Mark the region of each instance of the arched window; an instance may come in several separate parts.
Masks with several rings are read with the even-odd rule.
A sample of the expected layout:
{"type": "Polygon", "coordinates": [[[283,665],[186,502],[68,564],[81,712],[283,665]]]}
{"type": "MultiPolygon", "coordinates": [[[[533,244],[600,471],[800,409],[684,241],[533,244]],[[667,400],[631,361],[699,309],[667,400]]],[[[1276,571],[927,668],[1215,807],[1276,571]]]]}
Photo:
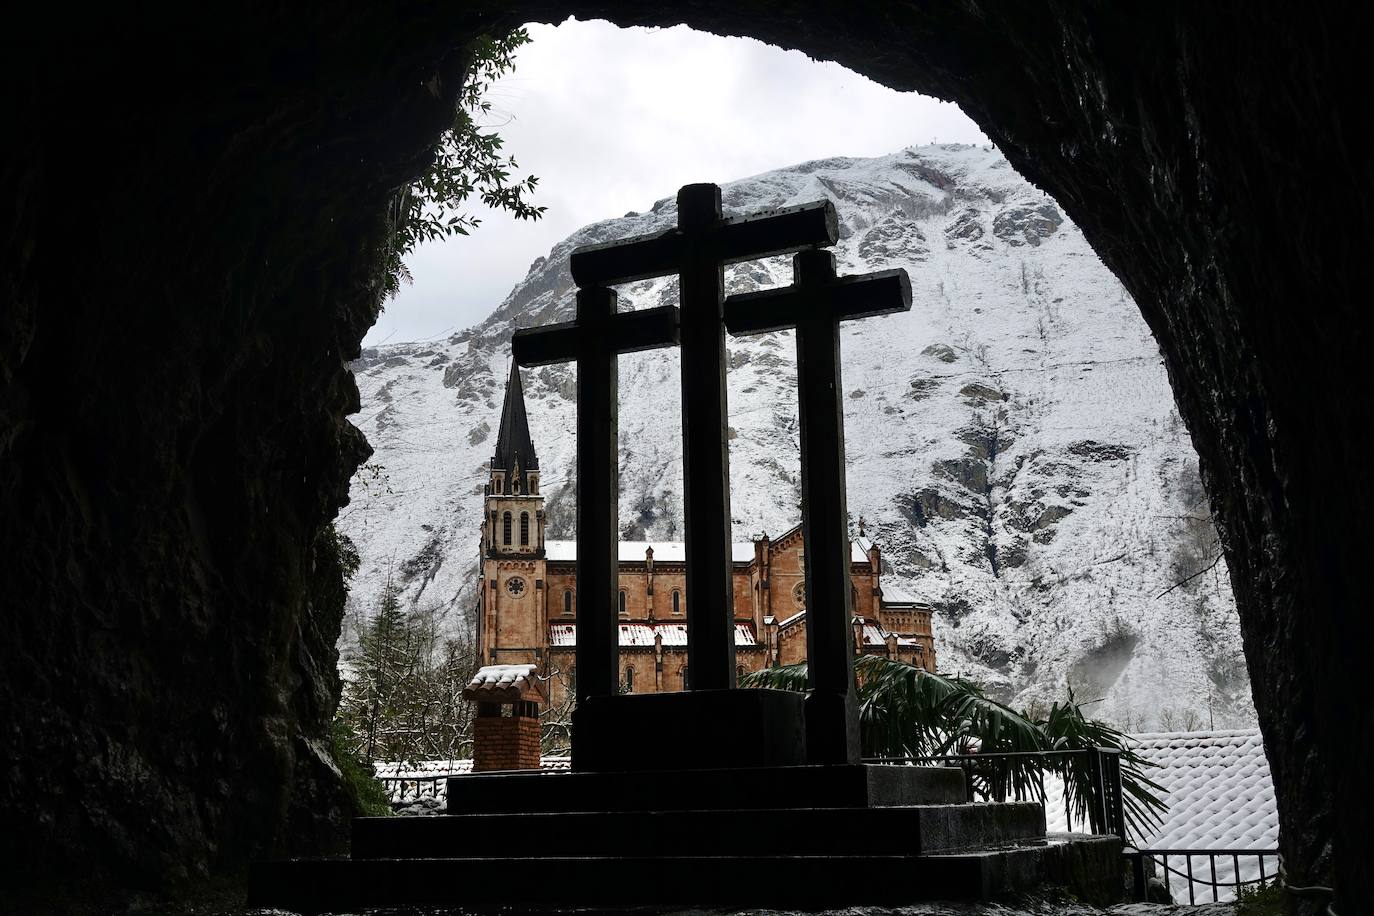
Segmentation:
{"type": "Polygon", "coordinates": [[[573,593],[571,589],[565,589],[563,596],[563,615],[571,615],[573,612],[573,593]]]}
{"type": "Polygon", "coordinates": [[[672,592],[672,612],[675,616],[681,614],[681,592],[675,588],[672,592]]]}
{"type": "Polygon", "coordinates": [[[689,667],[685,664],[680,671],[682,689],[685,690],[690,689],[689,667]]]}
{"type": "Polygon", "coordinates": [[[625,670],[624,686],[627,693],[633,692],[634,688],[634,678],[635,672],[633,667],[627,667],[625,670]]]}
{"type": "Polygon", "coordinates": [[[577,675],[577,670],[576,666],[572,666],[569,671],[567,692],[575,696],[576,695],[577,675]]]}
{"type": "Polygon", "coordinates": [[[512,541],[512,513],[508,511],[503,514],[503,544],[510,545],[512,541]]]}
{"type": "Polygon", "coordinates": [[[741,678],[745,676],[745,668],[742,666],[737,666],[736,672],[737,678],[741,678]]]}
{"type": "Polygon", "coordinates": [[[528,512],[522,512],[520,516],[520,542],[521,546],[529,546],[529,531],[530,525],[528,512]]]}
{"type": "Polygon", "coordinates": [[[491,542],[494,546],[497,540],[498,520],[498,514],[495,510],[490,513],[490,534],[491,542]]]}
{"type": "Polygon", "coordinates": [[[620,615],[627,615],[627,592],[623,589],[618,592],[618,609],[620,615]]]}
{"type": "Polygon", "coordinates": [[[520,486],[519,477],[518,474],[513,476],[512,481],[512,495],[519,495],[520,491],[520,486]]]}

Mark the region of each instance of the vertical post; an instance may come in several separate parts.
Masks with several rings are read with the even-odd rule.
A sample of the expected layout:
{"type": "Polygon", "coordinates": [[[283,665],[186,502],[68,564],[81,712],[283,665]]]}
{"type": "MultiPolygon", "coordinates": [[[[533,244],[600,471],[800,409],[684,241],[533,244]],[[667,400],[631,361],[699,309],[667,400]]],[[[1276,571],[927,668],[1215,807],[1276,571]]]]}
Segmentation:
{"type": "MultiPolygon", "coordinates": [[[[577,392],[576,499],[578,610],[575,620],[577,677],[576,698],[580,707],[586,699],[615,695],[618,687],[618,618],[613,603],[617,583],[618,511],[617,497],[618,451],[618,380],[616,351],[586,332],[579,340],[577,361],[577,392]]],[[[616,293],[605,288],[592,288],[577,292],[577,320],[579,325],[607,325],[616,309],[616,293]]]]}
{"type": "Polygon", "coordinates": [[[1137,851],[1132,858],[1133,892],[1134,901],[1145,902],[1148,898],[1148,887],[1145,863],[1145,854],[1137,851]]]}
{"type": "Polygon", "coordinates": [[[705,237],[721,221],[721,190],[714,184],[685,185],[678,193],[678,227],[687,241],[680,277],[680,331],[682,404],[684,447],[684,520],[686,551],[686,593],[692,608],[687,621],[689,665],[694,689],[725,689],[734,687],[736,678],[730,544],[731,540],[723,303],[723,266],[705,237]]]}
{"type": "Polygon", "coordinates": [[[1121,770],[1121,756],[1119,751],[1113,751],[1110,756],[1111,762],[1109,783],[1112,789],[1112,823],[1117,834],[1124,844],[1127,840],[1125,820],[1124,799],[1121,770]]]}
{"type": "MultiPolygon", "coordinates": [[[[838,319],[826,308],[815,308],[799,319],[796,328],[801,444],[801,509],[805,554],[808,695],[805,701],[808,763],[817,764],[852,764],[860,762],[858,712],[854,678],[853,606],[850,570],[845,477],[845,452],[838,319]]],[[[818,250],[798,253],[794,258],[794,285],[800,289],[823,289],[835,280],[834,254],[818,250]]]]}

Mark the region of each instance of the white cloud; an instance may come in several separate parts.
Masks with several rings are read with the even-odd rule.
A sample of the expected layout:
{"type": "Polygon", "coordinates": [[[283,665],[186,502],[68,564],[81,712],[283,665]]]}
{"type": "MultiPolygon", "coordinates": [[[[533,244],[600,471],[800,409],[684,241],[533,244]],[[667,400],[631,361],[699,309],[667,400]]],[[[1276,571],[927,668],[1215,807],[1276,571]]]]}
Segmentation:
{"type": "Polygon", "coordinates": [[[733,180],[806,160],[835,156],[877,156],[929,141],[987,143],[987,138],[954,104],[882,87],[833,63],[824,63],[750,39],[725,38],[685,29],[620,29],[607,23],[568,21],[559,26],[530,25],[531,43],[518,53],[516,71],[492,90],[493,122],[521,168],[541,178],[535,201],[549,208],[542,221],[523,222],[473,206],[484,222],[473,235],[425,245],[409,260],[414,282],[391,301],[365,344],[435,338],[478,322],[498,305],[532,262],[573,231],[590,222],[645,209],[688,182],[733,180]]]}

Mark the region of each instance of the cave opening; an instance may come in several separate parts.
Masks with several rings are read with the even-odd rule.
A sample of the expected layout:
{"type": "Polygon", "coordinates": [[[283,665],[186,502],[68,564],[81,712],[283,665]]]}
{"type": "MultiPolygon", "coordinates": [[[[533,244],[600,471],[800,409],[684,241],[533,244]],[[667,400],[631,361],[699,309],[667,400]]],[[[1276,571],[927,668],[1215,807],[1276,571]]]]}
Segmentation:
{"type": "MultiPolygon", "coordinates": [[[[496,13],[464,7],[355,9],[352,15],[236,10],[209,33],[158,11],[97,11],[60,29],[75,56],[39,40],[4,56],[8,111],[28,130],[4,150],[0,181],[9,199],[0,354],[4,606],[12,627],[2,651],[6,746],[4,858],[31,888],[76,868],[98,888],[161,889],[230,874],[255,855],[327,849],[350,809],[326,746],[336,682],[334,648],[344,595],[328,529],[368,448],[345,421],[358,399],[346,369],[377,309],[375,270],[394,191],[415,177],[451,109],[468,36],[578,12],[578,5],[530,3],[496,13]],[[70,214],[98,211],[103,218],[73,254],[70,214]],[[88,137],[102,140],[98,182],[63,180],[90,173],[88,137]],[[89,104],[91,84],[128,100],[119,107],[89,104]]],[[[1374,585],[1361,575],[1374,499],[1357,445],[1371,418],[1361,374],[1374,186],[1350,137],[1362,106],[1358,21],[1280,3],[1261,9],[998,9],[917,4],[846,9],[706,2],[682,12],[651,5],[615,16],[622,25],[673,25],[751,37],[839,62],[885,85],[957,101],[1025,176],[1051,193],[1131,294],[1158,341],[1220,528],[1276,787],[1290,882],[1335,887],[1342,913],[1371,897],[1362,785],[1372,761],[1371,690],[1361,664],[1374,585]]]]}
{"type": "MultiPolygon", "coordinates": [[[[1123,290],[1048,196],[1018,180],[998,178],[1005,162],[971,123],[857,82],[858,75],[766,46],[674,28],[653,32],[571,20],[555,28],[528,24],[534,42],[517,53],[515,72],[492,89],[505,142],[561,211],[553,228],[486,211],[475,234],[420,247],[413,276],[368,333],[357,369],[365,409],[356,421],[375,450],[338,525],[362,554],[345,621],[344,654],[386,583],[397,584],[407,604],[460,628],[475,601],[479,572],[459,535],[480,525],[482,469],[494,438],[511,328],[567,320],[565,248],[585,241],[649,231],[675,183],[702,176],[724,180],[752,174],[779,190],[769,197],[733,179],[726,189],[731,213],[828,194],[843,204],[840,250],[851,272],[906,264],[919,279],[916,318],[883,331],[900,349],[844,330],[854,473],[850,491],[885,542],[889,590],[911,590],[915,573],[952,583],[920,596],[955,612],[974,587],[983,612],[942,634],[952,666],[1017,705],[1045,705],[1063,698],[1064,685],[1042,658],[1082,653],[1064,672],[1080,694],[1103,698],[1094,714],[1145,732],[1184,712],[1240,728],[1255,723],[1225,567],[1163,603],[1157,595],[1217,559],[1214,529],[1153,338],[1123,290]],[[1196,533],[1167,530],[1138,543],[1126,532],[1146,522],[1142,505],[1103,525],[1083,498],[1126,504],[1131,478],[1143,478],[1156,516],[1196,514],[1196,533]],[[917,462],[892,461],[884,425],[900,436],[940,427],[949,397],[963,410],[951,449],[928,449],[917,462]],[[1130,671],[1091,664],[1120,634],[1163,629],[1130,671]],[[1008,609],[1031,631],[1062,629],[1063,607],[1083,608],[1086,617],[1054,640],[989,639],[1008,609]],[[892,503],[921,495],[944,506],[931,531],[911,533],[892,503]],[[431,507],[406,503],[405,494],[432,490],[436,462],[450,468],[431,507]],[[1111,423],[1091,405],[1138,388],[1140,404],[1118,403],[1111,423]],[[1199,646],[1216,657],[1185,663],[1191,677],[1164,675],[1199,646]],[[1071,440],[1038,448],[1052,429],[1078,423],[1071,440]],[[374,486],[378,466],[389,475],[385,494],[374,486]],[[977,562],[963,557],[965,541],[977,545],[977,562]],[[961,539],[943,531],[963,524],[972,530],[961,539]],[[934,473],[903,474],[909,462],[934,473]],[[1151,452],[1154,439],[1180,448],[1151,452]],[[1068,651],[1057,640],[1087,643],[1068,651]]],[[[730,338],[731,443],[738,540],[789,530],[799,518],[794,364],[790,332],[760,347],[730,338]]],[[[678,404],[676,353],[623,356],[623,539],[673,540],[682,525],[680,448],[655,409],[678,404]]],[[[572,537],[570,457],[575,368],[531,369],[524,388],[547,476],[549,538],[572,537]]],[[[788,258],[728,269],[730,291],[790,283],[788,258]]],[[[623,291],[621,309],[667,303],[674,287],[644,283],[623,291]]]]}

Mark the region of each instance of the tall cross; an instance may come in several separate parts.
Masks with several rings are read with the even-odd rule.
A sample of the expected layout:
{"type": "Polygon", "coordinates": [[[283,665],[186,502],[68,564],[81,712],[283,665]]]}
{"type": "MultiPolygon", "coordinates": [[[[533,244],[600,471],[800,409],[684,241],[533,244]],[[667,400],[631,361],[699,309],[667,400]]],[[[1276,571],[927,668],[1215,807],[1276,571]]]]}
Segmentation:
{"type": "Polygon", "coordinates": [[[575,619],[577,680],[575,696],[580,706],[589,697],[616,695],[619,687],[619,634],[614,599],[618,592],[618,354],[673,345],[678,342],[678,309],[670,306],[617,314],[617,295],[606,287],[579,290],[575,321],[540,328],[516,330],[511,343],[516,364],[527,367],[575,360],[577,373],[576,512],[578,613],[575,619]]]}
{"type": "Polygon", "coordinates": [[[836,243],[839,223],[832,203],[825,201],[743,217],[723,219],[720,188],[713,184],[686,185],[677,193],[678,227],[663,233],[577,249],[570,257],[570,271],[578,287],[607,286],[672,274],[680,276],[681,385],[684,445],[684,521],[686,549],[686,592],[691,605],[687,620],[689,664],[694,689],[723,689],[735,686],[734,602],[731,569],[731,538],[723,311],[724,294],[723,267],[727,264],[836,243]]]}
{"type": "Polygon", "coordinates": [[[794,257],[794,283],[789,287],[731,296],[725,303],[724,320],[731,335],[748,335],[795,327],[801,440],[801,484],[809,695],[806,700],[807,754],[809,763],[859,763],[858,715],[853,666],[854,649],[850,626],[853,614],[846,490],[839,329],[840,321],[909,310],[912,292],[906,271],[898,269],[842,278],[836,276],[834,255],[829,251],[803,251],[794,257]]]}

